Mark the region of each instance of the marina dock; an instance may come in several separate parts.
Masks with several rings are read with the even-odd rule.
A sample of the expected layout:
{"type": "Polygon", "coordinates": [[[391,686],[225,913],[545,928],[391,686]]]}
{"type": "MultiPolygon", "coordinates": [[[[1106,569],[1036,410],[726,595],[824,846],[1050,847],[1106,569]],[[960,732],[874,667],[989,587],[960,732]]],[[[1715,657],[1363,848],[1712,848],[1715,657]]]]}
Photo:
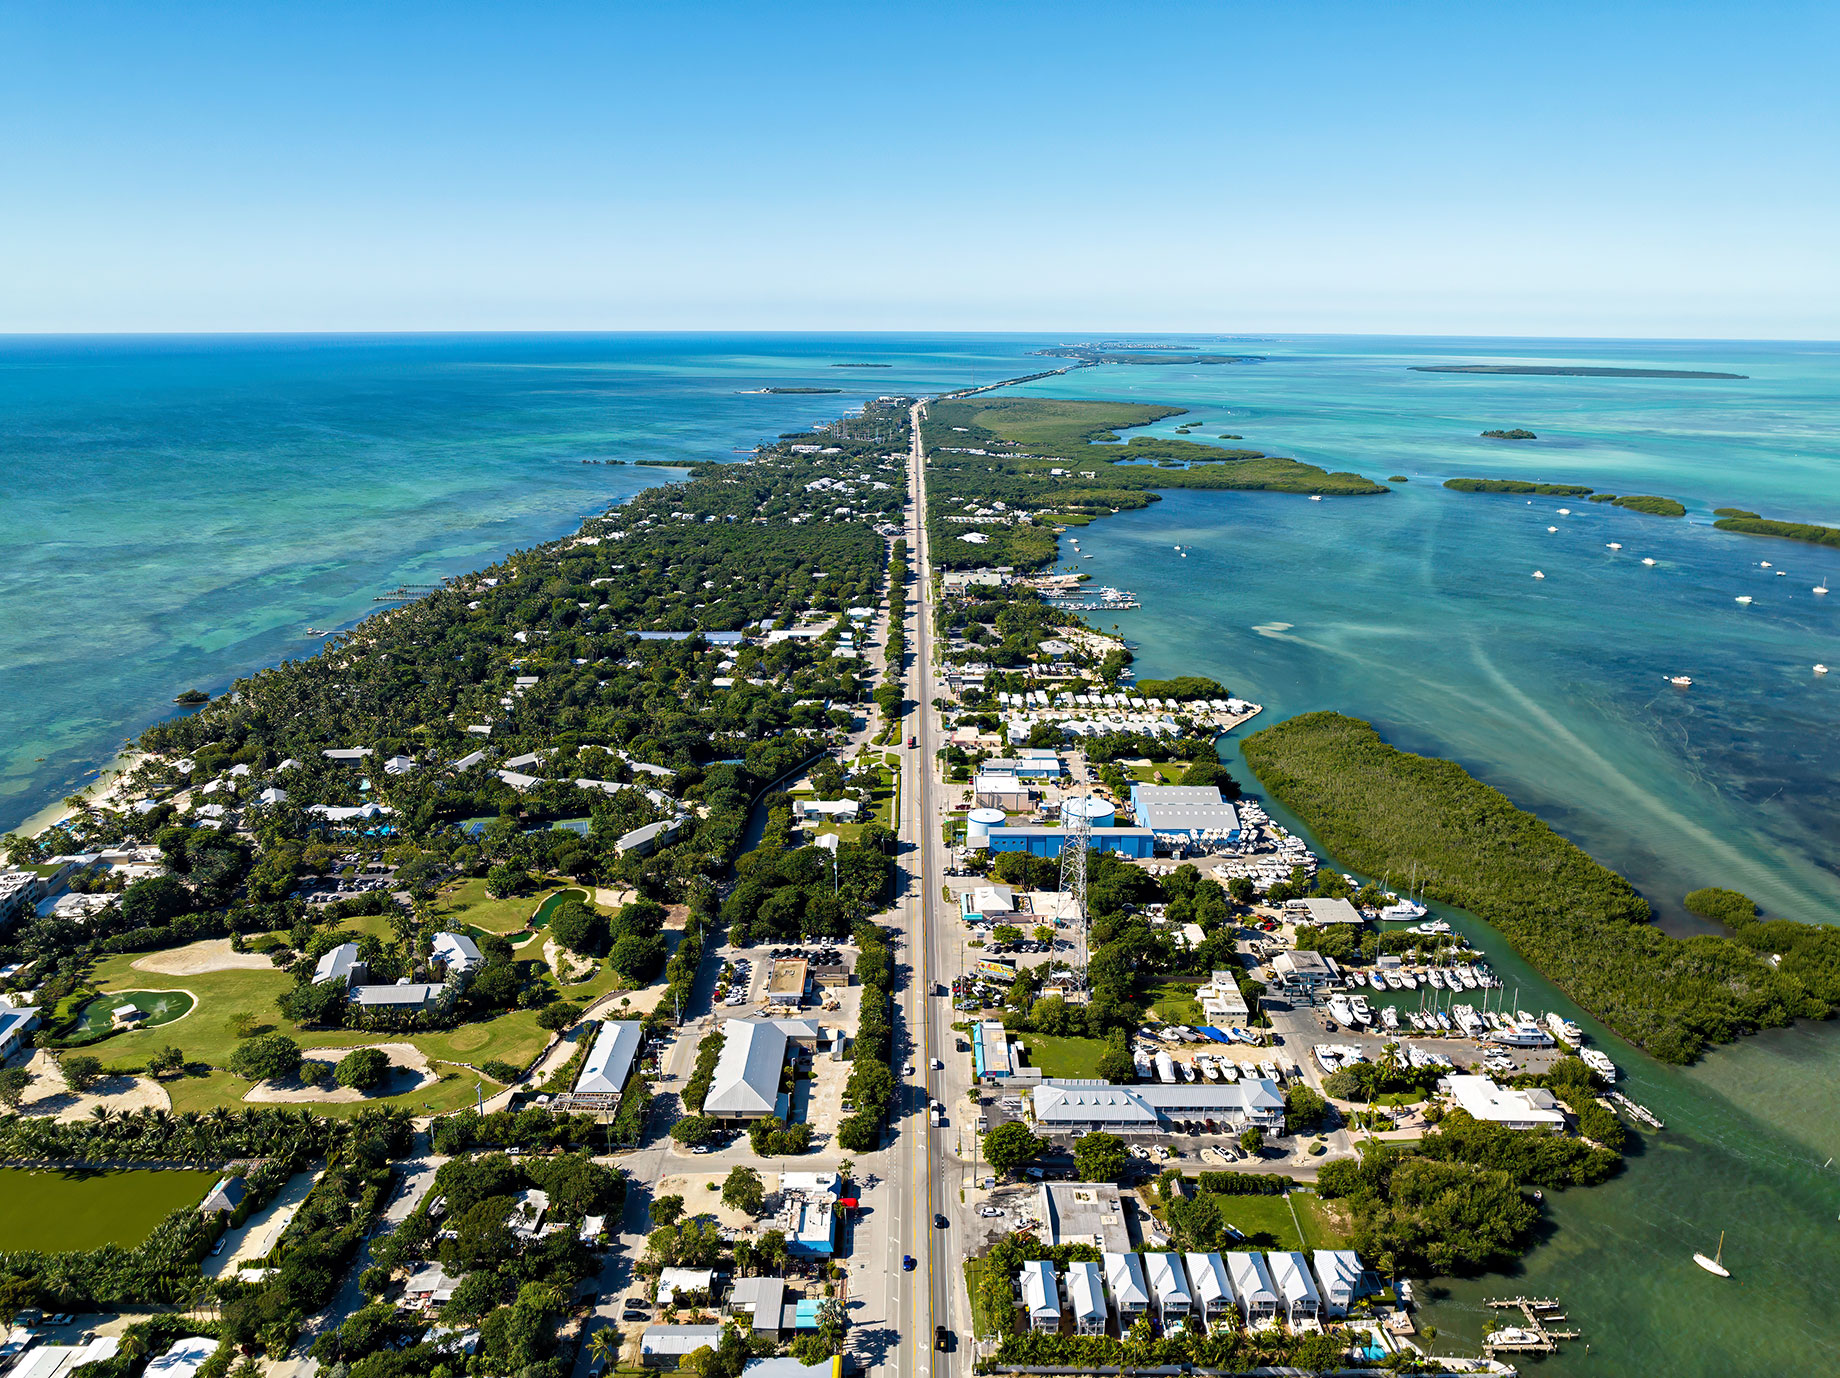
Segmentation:
{"type": "Polygon", "coordinates": [[[1484,1355],[1493,1360],[1497,1353],[1549,1354],[1557,1352],[1559,1341],[1579,1338],[1579,1331],[1554,1329],[1553,1325],[1567,1320],[1557,1298],[1541,1299],[1522,1297],[1508,1299],[1485,1299],[1485,1306],[1498,1311],[1520,1310],[1525,1322],[1524,1327],[1509,1327],[1491,1332],[1484,1344],[1484,1355]]]}

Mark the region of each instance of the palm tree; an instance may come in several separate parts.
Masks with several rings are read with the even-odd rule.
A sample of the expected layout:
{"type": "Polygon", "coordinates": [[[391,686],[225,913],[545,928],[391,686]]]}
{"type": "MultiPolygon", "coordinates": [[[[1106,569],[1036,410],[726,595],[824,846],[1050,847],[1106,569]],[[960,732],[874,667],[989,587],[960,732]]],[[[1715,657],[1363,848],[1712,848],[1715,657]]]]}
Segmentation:
{"type": "Polygon", "coordinates": [[[617,1366],[621,1344],[621,1335],[616,1327],[609,1325],[595,1330],[590,1338],[589,1345],[590,1356],[599,1363],[604,1370],[610,1370],[617,1366]]]}

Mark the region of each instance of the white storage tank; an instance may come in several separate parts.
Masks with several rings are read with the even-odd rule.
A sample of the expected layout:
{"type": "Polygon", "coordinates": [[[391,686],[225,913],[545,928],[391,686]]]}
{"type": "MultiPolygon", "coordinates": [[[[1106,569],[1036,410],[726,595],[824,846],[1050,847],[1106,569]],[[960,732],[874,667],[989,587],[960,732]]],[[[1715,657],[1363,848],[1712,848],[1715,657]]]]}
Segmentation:
{"type": "Polygon", "coordinates": [[[1001,827],[1007,822],[1007,816],[1003,810],[990,807],[973,808],[968,814],[967,833],[967,845],[972,848],[988,847],[988,835],[991,827],[1001,827]]]}
{"type": "Polygon", "coordinates": [[[1084,796],[1065,800],[1062,805],[1061,813],[1064,825],[1071,825],[1075,819],[1083,815],[1092,828],[1109,827],[1115,826],[1116,810],[1112,803],[1097,796],[1084,796]]]}

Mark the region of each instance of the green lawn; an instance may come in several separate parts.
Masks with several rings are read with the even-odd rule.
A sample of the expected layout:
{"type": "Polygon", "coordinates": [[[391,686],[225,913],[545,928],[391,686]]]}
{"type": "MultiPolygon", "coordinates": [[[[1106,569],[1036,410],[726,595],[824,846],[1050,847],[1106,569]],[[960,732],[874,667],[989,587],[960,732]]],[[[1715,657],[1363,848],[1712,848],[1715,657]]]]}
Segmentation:
{"type": "Polygon", "coordinates": [[[438,893],[431,910],[443,923],[471,925],[487,933],[506,935],[526,930],[543,902],[566,886],[549,885],[531,895],[506,899],[496,899],[487,894],[484,878],[471,878],[438,893]]]}
{"type": "Polygon", "coordinates": [[[1307,1250],[1326,1249],[1339,1249],[1347,1247],[1347,1239],[1337,1227],[1328,1207],[1314,1192],[1298,1190],[1291,1193],[1290,1201],[1303,1232],[1304,1246],[1307,1250]]]}
{"type": "Polygon", "coordinates": [[[141,1066],[152,1051],[170,1044],[181,1047],[190,1059],[223,1066],[239,1041],[231,1026],[237,1014],[252,1014],[260,1025],[279,1027],[282,1023],[275,1000],[293,987],[293,978],[277,970],[241,969],[165,977],[132,969],[137,954],[122,954],[98,963],[92,979],[105,992],[140,989],[155,985],[188,991],[198,1002],[188,1015],[155,1028],[125,1032],[93,1045],[91,1050],[109,1066],[141,1066]]]}
{"type": "MultiPolygon", "coordinates": [[[[537,1024],[537,1010],[519,1009],[451,1029],[403,1036],[355,1029],[301,1030],[279,1016],[274,999],[292,988],[293,978],[279,971],[235,970],[176,977],[155,977],[130,967],[137,954],[124,954],[98,964],[93,979],[104,992],[145,987],[151,980],[189,992],[198,1002],[190,1014],[157,1028],[124,1032],[89,1046],[107,1067],[140,1068],[152,1051],[170,1044],[180,1048],[189,1061],[224,1068],[239,1040],[232,1026],[238,1013],[254,1014],[259,1031],[283,1031],[306,1047],[344,1047],[387,1041],[412,1042],[435,1061],[474,1063],[499,1060],[522,1066],[538,1055],[551,1036],[537,1024]]],[[[179,1076],[164,1083],[176,1111],[240,1104],[250,1085],[220,1070],[206,1075],[179,1076]]],[[[362,1104],[400,1104],[419,1111],[422,1103],[433,1100],[438,1108],[454,1108],[472,1099],[473,1074],[461,1069],[457,1084],[443,1082],[406,1095],[347,1105],[314,1105],[318,1113],[350,1114],[362,1104]]],[[[603,962],[592,979],[567,987],[567,999],[584,1004],[620,986],[619,977],[603,962]]]]}
{"type": "Polygon", "coordinates": [[[1166,1020],[1192,1027],[1200,1026],[1203,1022],[1203,1014],[1194,994],[1200,982],[1168,981],[1149,991],[1151,1012],[1166,1020]]]}
{"type": "Polygon", "coordinates": [[[1231,1248],[1294,1251],[1303,1247],[1297,1228],[1285,1199],[1281,1196],[1221,1196],[1216,1197],[1223,1219],[1244,1233],[1249,1239],[1245,1244],[1235,1240],[1231,1248]]]}
{"type": "Polygon", "coordinates": [[[52,1252],[84,1251],[108,1244],[138,1245],[157,1222],[174,1210],[199,1203],[218,1177],[212,1172],[139,1170],[114,1172],[55,1171],[0,1168],[0,1197],[7,1205],[0,1213],[0,1251],[36,1249],[52,1252]]]}
{"type": "Polygon", "coordinates": [[[1028,1049],[1029,1064],[1041,1069],[1044,1076],[1052,1079],[1096,1078],[1100,1076],[1097,1064],[1108,1048],[1104,1040],[1082,1037],[1060,1037],[1029,1033],[1018,1036],[1028,1049]]]}

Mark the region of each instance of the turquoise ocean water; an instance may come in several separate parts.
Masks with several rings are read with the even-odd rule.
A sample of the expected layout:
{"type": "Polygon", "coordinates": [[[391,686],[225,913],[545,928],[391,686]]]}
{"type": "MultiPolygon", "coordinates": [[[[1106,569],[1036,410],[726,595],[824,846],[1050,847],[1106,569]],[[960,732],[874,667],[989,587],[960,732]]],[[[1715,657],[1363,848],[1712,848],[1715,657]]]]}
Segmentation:
{"type": "MultiPolygon", "coordinates": [[[[1833,922],[1840,795],[1840,552],[1712,531],[1714,505],[1840,524],[1840,347],[1793,345],[1286,338],[1207,343],[1269,360],[1232,367],[1099,367],[1024,388],[1027,392],[1173,403],[1249,445],[1408,484],[1370,500],[1183,492],[1080,532],[1087,572],[1140,593],[1145,607],[1116,621],[1139,647],[1139,673],[1211,672],[1277,717],[1328,706],[1370,718],[1397,744],[1454,757],[1633,879],[1676,932],[1694,927],[1677,902],[1695,884],[1735,884],[1781,916],[1833,922]],[[1438,484],[1458,474],[1536,477],[1681,498],[1692,514],[1678,522],[1572,501],[1451,494],[1438,484]],[[1720,382],[1412,374],[1426,362],[1530,362],[1716,369],[1750,375],[1720,382]],[[1537,442],[1483,442],[1483,428],[1535,429],[1537,442]]],[[[931,390],[1031,371],[1042,340],[1017,337],[568,337],[0,341],[0,498],[12,538],[0,552],[0,822],[7,826],[68,792],[185,687],[219,688],[239,672],[312,649],[304,628],[346,625],[395,584],[429,582],[570,529],[581,516],[661,478],[656,470],[583,465],[581,459],[720,459],[760,437],[803,427],[883,392],[931,390]],[[764,386],[841,387],[837,396],[747,395],[764,386]]],[[[1474,1348],[1485,1326],[1480,1297],[1522,1291],[1560,1295],[1587,1339],[1541,1367],[1556,1374],[1829,1372],[1840,1335],[1840,1146],[1840,1030],[1824,1026],[1769,1033],[1687,1070],[1661,1068],[1597,1031],[1640,1099],[1668,1119],[1614,1184],[1546,1198],[1555,1229],[1516,1277],[1457,1282],[1427,1310],[1445,1348],[1474,1348]],[[1735,1280],[1720,1285],[1689,1263],[1724,1228],[1735,1280]]],[[[1477,933],[1528,1008],[1570,1008],[1483,929],[1477,933]]]]}

